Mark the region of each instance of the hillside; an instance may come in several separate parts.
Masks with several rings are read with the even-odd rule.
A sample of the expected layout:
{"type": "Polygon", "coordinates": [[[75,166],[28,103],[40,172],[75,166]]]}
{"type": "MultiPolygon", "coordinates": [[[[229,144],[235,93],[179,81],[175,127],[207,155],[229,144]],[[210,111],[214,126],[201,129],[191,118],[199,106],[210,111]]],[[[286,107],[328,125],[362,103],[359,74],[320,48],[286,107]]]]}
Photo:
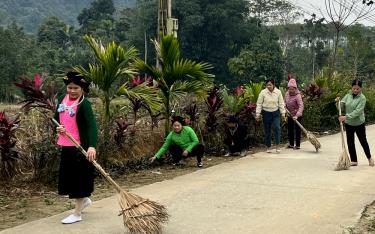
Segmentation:
{"type": "MultiPolygon", "coordinates": [[[[76,18],[83,8],[90,8],[90,3],[95,0],[0,0],[0,25],[6,25],[15,20],[19,25],[23,27],[26,32],[35,33],[45,17],[52,16],[56,16],[65,22],[71,25],[78,25],[76,18]]],[[[135,5],[136,0],[114,0],[114,2],[117,10],[126,7],[135,5]]]]}

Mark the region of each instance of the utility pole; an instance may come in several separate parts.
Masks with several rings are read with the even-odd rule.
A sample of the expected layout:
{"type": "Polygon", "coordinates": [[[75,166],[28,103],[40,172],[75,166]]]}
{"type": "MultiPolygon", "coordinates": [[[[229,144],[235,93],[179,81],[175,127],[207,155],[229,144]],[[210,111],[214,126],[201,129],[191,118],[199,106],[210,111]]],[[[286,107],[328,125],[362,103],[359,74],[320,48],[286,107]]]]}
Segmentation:
{"type": "Polygon", "coordinates": [[[160,38],[160,35],[174,35],[176,38],[177,36],[178,24],[178,20],[174,18],[172,18],[172,0],[158,0],[159,3],[158,8],[158,34],[160,38]]]}
{"type": "MultiPolygon", "coordinates": [[[[173,35],[177,37],[178,24],[178,20],[174,18],[172,18],[172,0],[158,0],[158,14],[157,35],[157,39],[158,43],[160,43],[161,37],[165,35],[173,35]]],[[[156,64],[158,68],[158,58],[156,64]]]]}

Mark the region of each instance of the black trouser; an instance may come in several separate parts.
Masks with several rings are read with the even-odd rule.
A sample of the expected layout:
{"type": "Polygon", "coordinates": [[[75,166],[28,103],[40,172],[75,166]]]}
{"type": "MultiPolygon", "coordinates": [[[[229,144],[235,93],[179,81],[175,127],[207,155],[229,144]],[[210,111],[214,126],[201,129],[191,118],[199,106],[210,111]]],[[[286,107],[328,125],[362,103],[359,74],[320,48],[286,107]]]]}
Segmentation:
{"type": "Polygon", "coordinates": [[[235,145],[230,145],[228,146],[230,153],[242,152],[240,151],[244,150],[245,147],[241,144],[233,144],[235,145]]]}
{"type": "Polygon", "coordinates": [[[237,140],[233,142],[234,143],[232,146],[232,142],[230,139],[225,142],[228,147],[230,153],[234,153],[243,151],[247,147],[249,143],[248,139],[237,139],[237,140]]]}
{"type": "MultiPolygon", "coordinates": [[[[172,145],[169,147],[169,151],[172,156],[173,160],[174,163],[178,163],[183,157],[182,154],[184,150],[181,147],[177,145],[172,145]]],[[[189,157],[196,156],[198,164],[199,163],[200,163],[204,153],[204,146],[201,144],[197,144],[188,155],[187,157],[189,157]]]]}
{"type": "Polygon", "coordinates": [[[366,138],[366,133],[365,124],[362,124],[358,126],[353,126],[346,124],[345,123],[347,141],[348,149],[350,156],[352,162],[357,162],[357,156],[355,146],[355,138],[354,134],[356,133],[357,136],[362,146],[364,151],[367,158],[370,159],[371,157],[370,149],[366,138]]]}
{"type": "MultiPolygon", "coordinates": [[[[300,147],[301,135],[301,130],[300,128],[293,119],[293,118],[289,116],[288,119],[288,131],[289,145],[292,146],[296,145],[294,146],[300,147]],[[294,144],[294,139],[295,141],[296,144],[294,144]]],[[[301,124],[302,117],[298,117],[297,119],[301,124]]]]}

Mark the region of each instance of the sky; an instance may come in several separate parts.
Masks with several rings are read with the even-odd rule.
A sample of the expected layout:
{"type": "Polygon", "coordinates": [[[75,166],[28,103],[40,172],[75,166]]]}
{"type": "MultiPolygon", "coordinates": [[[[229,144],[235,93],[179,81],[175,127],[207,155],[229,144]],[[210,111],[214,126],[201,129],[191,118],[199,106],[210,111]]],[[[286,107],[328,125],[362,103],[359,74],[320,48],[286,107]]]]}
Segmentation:
{"type": "MultiPolygon", "coordinates": [[[[320,18],[321,17],[323,12],[323,17],[327,18],[327,15],[325,7],[325,0],[289,0],[296,6],[300,7],[304,11],[306,15],[305,18],[311,18],[308,16],[314,13],[320,18]]],[[[358,22],[367,26],[375,26],[375,5],[374,3],[371,7],[366,5],[362,5],[362,0],[354,0],[359,2],[358,6],[363,6],[368,7],[365,9],[372,9],[371,17],[369,19],[360,21],[358,22]]],[[[335,3],[338,7],[337,2],[348,2],[347,4],[352,2],[352,0],[329,0],[334,3],[335,3]]],[[[350,17],[347,22],[352,22],[353,18],[354,17],[350,17]]]]}

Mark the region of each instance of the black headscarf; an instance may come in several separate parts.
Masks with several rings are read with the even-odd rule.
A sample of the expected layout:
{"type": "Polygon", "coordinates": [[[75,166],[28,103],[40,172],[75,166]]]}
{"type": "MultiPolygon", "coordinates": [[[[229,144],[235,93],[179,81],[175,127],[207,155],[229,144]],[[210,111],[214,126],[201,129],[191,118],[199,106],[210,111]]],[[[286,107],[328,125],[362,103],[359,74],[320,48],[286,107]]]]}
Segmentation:
{"type": "Polygon", "coordinates": [[[356,79],[352,81],[352,87],[356,85],[359,85],[357,86],[362,87],[362,81],[356,79]]]}
{"type": "Polygon", "coordinates": [[[177,122],[181,123],[181,125],[185,126],[186,124],[184,118],[181,116],[173,116],[172,119],[172,124],[177,121],[177,122]]]}
{"type": "Polygon", "coordinates": [[[239,120],[235,115],[231,115],[230,117],[229,115],[228,122],[231,123],[238,123],[239,121],[239,120]]]}
{"type": "Polygon", "coordinates": [[[67,72],[65,78],[64,76],[63,80],[66,86],[67,85],[71,83],[73,83],[79,86],[83,89],[84,92],[88,93],[89,91],[90,82],[86,81],[83,76],[77,72],[73,71],[69,71],[71,72],[67,72]]]}

